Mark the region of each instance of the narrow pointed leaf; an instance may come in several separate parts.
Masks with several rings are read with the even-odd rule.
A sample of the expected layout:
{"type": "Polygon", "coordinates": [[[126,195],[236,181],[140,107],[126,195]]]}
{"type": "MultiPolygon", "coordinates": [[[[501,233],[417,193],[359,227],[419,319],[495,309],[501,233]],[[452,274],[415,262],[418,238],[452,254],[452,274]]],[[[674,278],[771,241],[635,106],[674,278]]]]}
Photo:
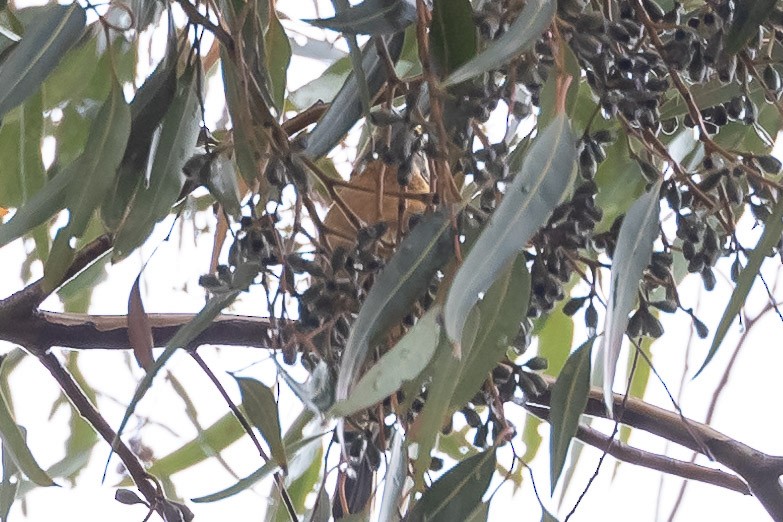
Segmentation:
{"type": "Polygon", "coordinates": [[[329,522],[331,518],[331,504],[329,496],[324,487],[319,488],[318,496],[312,510],[307,518],[307,522],[329,522]]]}
{"type": "Polygon", "coordinates": [[[82,237],[87,225],[95,210],[102,202],[106,193],[114,182],[117,169],[124,155],[131,128],[131,111],[124,98],[120,85],[114,81],[108,97],[96,116],[90,131],[83,153],[80,157],[80,173],[78,178],[73,179],[68,188],[68,207],[70,211],[69,234],[73,237],[82,237]]]}
{"type": "Polygon", "coordinates": [[[66,203],[66,190],[71,181],[78,176],[79,170],[76,164],[72,163],[52,178],[21,207],[17,211],[8,222],[0,225],[0,247],[1,247],[24,235],[37,226],[44,223],[65,207],[66,203]]]}
{"type": "Polygon", "coordinates": [[[440,327],[436,321],[441,308],[436,306],[431,309],[394,347],[382,356],[374,366],[367,371],[352,389],[348,398],[333,405],[329,414],[336,417],[347,416],[367,408],[384,399],[398,390],[404,382],[414,379],[429,363],[437,347],[440,336],[440,327]]]}
{"type": "Polygon", "coordinates": [[[550,0],[529,0],[510,27],[501,37],[494,41],[484,50],[451,74],[445,81],[445,85],[453,85],[498,68],[506,64],[510,60],[531,48],[537,39],[552,22],[558,3],[550,0]]]}
{"type": "Polygon", "coordinates": [[[200,333],[204,331],[219,314],[235,300],[242,291],[246,290],[261,268],[256,264],[248,263],[238,267],[234,274],[233,284],[234,288],[230,293],[213,296],[209,300],[198,314],[188,323],[181,327],[167,345],[165,349],[142,379],[137,386],[133,396],[127,407],[117,432],[117,437],[121,436],[136,407],[151,387],[157,374],[174,354],[178,349],[189,346],[200,333]]]}
{"type": "Polygon", "coordinates": [[[494,473],[496,462],[495,447],[468,458],[459,463],[442,476],[426,491],[415,505],[407,519],[410,522],[418,522],[429,521],[433,522],[461,520],[467,514],[471,513],[478,507],[494,473]]]}
{"type": "Polygon", "coordinates": [[[265,48],[270,87],[271,97],[278,114],[282,114],[284,105],[287,80],[287,73],[292,54],[290,41],[274,9],[270,13],[269,27],[265,35],[265,48]]]}
{"type": "Polygon", "coordinates": [[[758,31],[760,26],[766,21],[776,4],[776,0],[736,0],[733,19],[724,43],[724,51],[730,54],[735,54],[741,50],[745,45],[758,31]]]}
{"type": "Polygon", "coordinates": [[[477,45],[476,25],[473,19],[473,9],[469,0],[434,0],[433,5],[432,20],[430,36],[430,47],[446,75],[464,64],[476,55],[477,45]]]}
{"type": "MultiPolygon", "coordinates": [[[[348,77],[326,112],[308,137],[304,153],[312,159],[317,159],[331,151],[362,115],[362,104],[357,94],[359,89],[357,76],[353,71],[348,77]]],[[[376,49],[375,44],[371,39],[366,46],[362,61],[362,65],[370,96],[374,96],[388,78],[385,66],[376,49]]],[[[402,51],[404,40],[404,33],[400,33],[386,40],[390,58],[396,62],[402,51]]]]}
{"type": "Polygon", "coordinates": [[[384,491],[380,507],[379,516],[379,520],[390,522],[398,522],[400,519],[400,511],[399,507],[400,501],[403,497],[403,491],[407,474],[407,470],[408,458],[404,443],[404,436],[400,430],[394,430],[390,445],[390,454],[384,479],[384,491]]]}
{"type": "Polygon", "coordinates": [[[659,200],[660,182],[659,182],[633,204],[624,219],[619,233],[611,270],[609,296],[604,330],[603,351],[603,380],[604,399],[608,409],[612,411],[612,387],[616,371],[617,361],[628,322],[628,316],[636,302],[641,278],[644,270],[650,262],[654,241],[658,235],[659,227],[660,204],[659,200]]]}
{"type": "Polygon", "coordinates": [[[357,376],[357,372],[362,366],[376,336],[383,333],[409,313],[411,304],[425,291],[436,272],[449,259],[453,246],[451,219],[447,212],[441,211],[424,216],[404,240],[376,279],[354,324],[342,356],[336,391],[338,400],[345,399],[357,376]]]}
{"type": "Polygon", "coordinates": [[[2,480],[0,483],[0,521],[6,522],[11,508],[16,498],[16,495],[20,485],[19,469],[13,461],[10,452],[5,448],[5,444],[0,444],[2,448],[2,480]]]}
{"type": "Polygon", "coordinates": [[[518,255],[502,272],[499,278],[490,288],[478,307],[482,321],[472,347],[468,348],[463,354],[464,361],[457,386],[451,399],[451,408],[458,409],[471,399],[481,387],[490,372],[505,355],[514,338],[519,332],[522,320],[526,317],[530,296],[530,276],[525,263],[524,255],[518,255]]]}
{"type": "MultiPolygon", "coordinates": [[[[233,485],[215,493],[191,499],[192,502],[199,503],[204,503],[213,502],[224,499],[237,494],[247,489],[275,471],[278,467],[277,463],[271,460],[246,477],[241,479],[233,485]]],[[[317,434],[286,445],[285,450],[288,455],[294,455],[304,447],[323,436],[323,434],[317,434]]]]}
{"type": "Polygon", "coordinates": [[[56,485],[54,482],[40,466],[35,459],[26,443],[25,438],[20,428],[16,423],[14,419],[4,396],[0,393],[0,437],[2,441],[4,451],[7,451],[11,459],[19,470],[23,472],[25,476],[40,486],[52,486],[56,485]]]}
{"type": "Polygon", "coordinates": [[[287,470],[287,459],[282,440],[278,407],[271,389],[255,379],[235,377],[240,389],[243,407],[248,418],[253,425],[258,428],[270,449],[272,457],[283,470],[287,470]]]}
{"type": "Polygon", "coordinates": [[[84,9],[76,2],[69,6],[57,5],[48,5],[30,24],[22,38],[0,67],[0,119],[11,109],[17,106],[30,95],[35,93],[46,78],[55,68],[60,60],[81,35],[84,29],[86,18],[84,9]]]}
{"type": "Polygon", "coordinates": [[[780,197],[764,226],[764,230],[756,246],[749,254],[747,264],[740,273],[734,289],[721,318],[708,353],[702,365],[694,377],[699,375],[711,361],[719,348],[732,323],[744,304],[756,278],[760,272],[761,266],[766,257],[774,248],[783,233],[783,197],[780,197]]]}
{"type": "Polygon", "coordinates": [[[154,359],[152,350],[153,346],[153,337],[151,323],[144,307],[140,292],[140,281],[141,273],[136,279],[129,295],[127,320],[128,322],[128,330],[129,342],[137,362],[142,369],[149,370],[154,364],[154,359]]]}
{"type": "Polygon", "coordinates": [[[562,472],[570,443],[578,428],[579,419],[587,404],[590,381],[591,355],[594,338],[591,338],[571,354],[556,381],[551,393],[550,412],[550,463],[551,491],[553,491],[562,472]]]}
{"type": "MultiPolygon", "coordinates": [[[[464,359],[457,356],[446,336],[442,334],[436,354],[431,365],[431,379],[427,388],[428,394],[425,404],[408,433],[408,440],[417,444],[417,457],[414,463],[414,473],[413,478],[417,487],[421,486],[424,474],[429,470],[431,462],[431,455],[441,429],[453,413],[451,406],[453,395],[459,384],[459,376],[463,370],[464,359]]],[[[481,322],[480,314],[478,309],[473,309],[462,333],[462,344],[467,347],[472,346],[476,338],[481,322]]]]}
{"type": "Polygon", "coordinates": [[[192,156],[199,130],[198,122],[199,114],[195,81],[196,77],[191,70],[183,80],[180,91],[163,121],[160,139],[151,168],[149,186],[140,188],[124,221],[117,234],[112,261],[116,262],[124,258],[147,239],[157,222],[167,216],[178,197],[184,183],[182,168],[188,159],[192,156]]]}
{"type": "Polygon", "coordinates": [[[457,343],[469,312],[478,299],[479,294],[487,290],[513,256],[522,250],[538,229],[545,224],[554,209],[568,194],[576,174],[576,140],[567,118],[561,114],[536,138],[527,153],[520,171],[509,186],[502,201],[460,268],[451,286],[444,310],[445,330],[452,342],[457,343]]]}
{"type": "Polygon", "coordinates": [[[366,34],[373,35],[392,34],[402,30],[415,21],[416,17],[416,5],[415,0],[366,0],[362,2],[344,10],[332,18],[305,20],[312,25],[348,34],[366,34]]]}

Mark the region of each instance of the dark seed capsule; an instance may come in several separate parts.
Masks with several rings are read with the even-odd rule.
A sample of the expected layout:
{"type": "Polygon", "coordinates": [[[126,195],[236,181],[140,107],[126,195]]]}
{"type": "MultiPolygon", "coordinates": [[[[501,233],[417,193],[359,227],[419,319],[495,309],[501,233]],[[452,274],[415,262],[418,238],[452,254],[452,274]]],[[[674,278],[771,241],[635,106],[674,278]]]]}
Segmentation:
{"type": "Polygon", "coordinates": [[[587,298],[588,297],[576,297],[578,298],[573,298],[564,304],[563,309],[563,313],[569,316],[573,316],[584,304],[587,298]]]}
{"type": "Polygon", "coordinates": [[[598,315],[597,311],[595,307],[591,301],[587,308],[586,307],[584,318],[586,326],[591,329],[596,329],[598,321],[598,315]]]}
{"type": "Polygon", "coordinates": [[[654,307],[663,312],[668,313],[672,313],[676,312],[678,308],[677,304],[674,300],[670,300],[666,300],[651,302],[649,304],[654,307]]]}
{"type": "Polygon", "coordinates": [[[772,174],[778,174],[783,166],[780,160],[770,155],[761,155],[755,157],[756,160],[761,168],[766,172],[772,174]]]}
{"type": "Polygon", "coordinates": [[[692,316],[693,325],[696,332],[699,338],[704,339],[709,335],[709,331],[704,323],[694,316],[692,316]]]}
{"type": "Polygon", "coordinates": [[[728,169],[721,169],[708,175],[698,184],[699,189],[703,192],[708,192],[714,189],[719,185],[724,174],[728,174],[728,169]]]}
{"type": "Polygon", "coordinates": [[[695,247],[693,242],[688,241],[684,241],[682,245],[682,252],[685,259],[690,261],[695,255],[695,247]]]}
{"type": "Polygon", "coordinates": [[[706,267],[701,271],[701,275],[702,281],[704,286],[707,291],[711,291],[714,289],[716,282],[716,277],[713,271],[710,267],[706,267]]]}
{"type": "Polygon", "coordinates": [[[739,258],[740,257],[736,257],[731,266],[730,273],[731,280],[736,283],[742,268],[739,258]]]}
{"type": "Polygon", "coordinates": [[[539,371],[544,370],[548,368],[548,362],[546,358],[541,356],[536,356],[527,361],[525,364],[526,367],[533,371],[539,371]]]}
{"type": "Polygon", "coordinates": [[[768,64],[763,70],[762,78],[767,89],[777,94],[781,87],[781,79],[779,74],[773,66],[768,64]]]}

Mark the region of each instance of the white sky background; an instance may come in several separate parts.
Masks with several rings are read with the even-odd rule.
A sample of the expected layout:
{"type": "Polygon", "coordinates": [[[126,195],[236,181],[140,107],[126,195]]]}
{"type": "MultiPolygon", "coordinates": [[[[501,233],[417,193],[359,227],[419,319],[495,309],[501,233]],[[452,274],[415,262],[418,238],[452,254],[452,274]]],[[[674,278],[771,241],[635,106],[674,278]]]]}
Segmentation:
{"type": "MultiPolygon", "coordinates": [[[[196,279],[208,269],[211,234],[197,235],[189,222],[177,227],[171,241],[161,244],[173,221],[171,217],[161,224],[146,247],[108,270],[108,278],[93,293],[91,314],[124,314],[127,310],[127,295],[143,261],[160,245],[143,276],[142,294],[147,312],[198,312],[205,301],[196,279]]],[[[761,451],[783,455],[783,422],[778,404],[783,394],[781,336],[783,325],[772,313],[751,332],[721,399],[712,426],[761,451]]],[[[572,520],[637,521],[666,520],[681,481],[667,476],[663,481],[660,515],[656,518],[656,503],[662,474],[623,463],[612,480],[615,459],[607,457],[601,473],[572,520]]],[[[37,489],[27,496],[27,520],[140,521],[147,510],[142,506],[124,506],[113,500],[117,460],[113,459],[106,485],[100,485],[108,447],[100,441],[87,468],[80,474],[78,487],[37,489]]],[[[740,333],[735,323],[718,354],[703,375],[692,381],[693,372],[700,366],[731,290],[728,278],[719,276],[715,291],[704,293],[699,276],[689,276],[680,288],[684,305],[698,306],[697,314],[710,328],[710,338],[693,342],[681,405],[686,416],[701,420],[740,333]]],[[[62,458],[66,434],[66,409],[60,409],[50,421],[48,411],[60,392],[49,374],[31,357],[12,374],[11,384],[17,421],[28,429],[28,441],[36,457],[44,467],[62,458]]],[[[106,396],[99,397],[99,409],[116,429],[125,410],[123,404],[128,401],[141,374],[131,356],[92,351],[83,353],[79,362],[89,383],[106,396]]],[[[160,376],[137,411],[152,422],[140,432],[143,440],[160,458],[194,437],[196,432],[185,414],[182,403],[160,376]],[[163,422],[175,435],[153,424],[163,422]]],[[[677,520],[769,520],[757,500],[711,486],[691,482],[677,520]]],[[[691,322],[681,313],[665,317],[666,334],[653,345],[654,364],[673,394],[678,395],[691,322]]],[[[275,369],[265,351],[237,348],[199,350],[238,402],[235,383],[224,371],[239,371],[273,385],[275,369]]],[[[188,357],[176,355],[167,368],[183,383],[199,410],[199,420],[205,428],[228,410],[211,383],[188,357]]],[[[266,508],[265,497],[271,483],[267,480],[251,490],[217,503],[190,505],[199,520],[261,520],[266,508]]],[[[210,460],[173,477],[180,496],[186,499],[220,490],[235,481],[215,460],[210,460]]],[[[513,497],[510,485],[504,485],[491,504],[490,519],[538,520],[539,510],[528,479],[513,497]]],[[[0,279],[0,298],[23,287],[17,275],[26,247],[17,241],[0,250],[0,264],[7,274],[0,279]]],[[[238,476],[248,475],[263,463],[246,437],[222,453],[238,476]]],[[[566,514],[592,473],[600,453],[587,446],[560,514],[566,514]]],[[[548,427],[542,426],[543,444],[532,466],[539,492],[548,506],[555,508],[548,495],[548,427]]],[[[300,85],[319,75],[324,66],[311,60],[295,62],[288,71],[291,85],[300,85]]],[[[280,8],[294,18],[315,17],[311,2],[280,0],[280,8]]],[[[264,301],[259,292],[250,292],[230,310],[238,313],[257,314],[264,301]]],[[[630,443],[651,451],[664,452],[666,442],[635,431],[630,443]]],[[[645,399],[670,410],[673,406],[653,375],[645,399]]],[[[764,288],[758,283],[750,294],[748,312],[751,316],[767,302],[764,288]]],[[[297,404],[284,384],[281,388],[281,411],[290,412],[297,404]]],[[[779,262],[775,258],[766,265],[764,273],[772,286],[778,275],[779,262]]],[[[509,406],[509,415],[520,431],[524,422],[519,408],[509,406]]],[[[574,346],[586,339],[577,313],[574,346]]],[[[217,79],[211,86],[215,104],[223,98],[217,79]]],[[[198,227],[214,226],[210,216],[197,215],[198,227]]],[[[670,446],[670,455],[688,460],[690,453],[670,446]]],[[[62,308],[57,299],[49,299],[43,306],[54,311],[62,308]]],[[[23,519],[19,502],[12,512],[12,520],[23,519]]],[[[219,109],[207,113],[211,124],[220,117],[219,109]]],[[[500,462],[507,466],[510,461],[509,453],[500,453],[500,462]]],[[[288,28],[306,29],[305,24],[285,22],[288,28]]],[[[757,234],[750,233],[745,245],[754,245],[757,234]]],[[[33,266],[35,278],[41,275],[40,263],[33,266]]],[[[598,423],[607,433],[612,429],[610,423],[598,423]]],[[[619,375],[616,390],[622,389],[624,377],[619,375]]],[[[294,418],[283,417],[284,428],[294,418]]],[[[719,266],[727,276],[728,263],[719,266]]]]}

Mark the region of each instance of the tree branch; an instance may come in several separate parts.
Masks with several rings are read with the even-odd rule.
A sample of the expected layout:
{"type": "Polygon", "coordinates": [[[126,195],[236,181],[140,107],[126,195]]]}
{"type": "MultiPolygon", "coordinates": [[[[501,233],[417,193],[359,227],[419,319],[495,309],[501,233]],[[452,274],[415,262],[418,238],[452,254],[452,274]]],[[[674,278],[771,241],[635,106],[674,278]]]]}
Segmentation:
{"type": "MultiPolygon", "coordinates": [[[[580,424],[576,436],[579,440],[609,454],[621,461],[658,471],[683,478],[721,487],[746,495],[751,495],[749,487],[743,480],[736,476],[723,471],[676,459],[663,455],[653,453],[626,444],[612,438],[591,427],[580,424]]],[[[534,415],[549,422],[549,409],[541,406],[528,405],[524,407],[534,415]]]]}
{"type": "MultiPolygon", "coordinates": [[[[705,424],[680,417],[678,414],[647,403],[639,399],[630,397],[624,400],[622,395],[614,394],[613,400],[615,413],[622,423],[643,430],[705,455],[705,448],[711,453],[715,460],[733,471],[747,482],[751,492],[762,504],[775,521],[783,522],[783,486],[780,482],[781,471],[783,471],[783,457],[768,455],[737,441],[705,424]],[[695,441],[694,436],[700,439],[695,441]]],[[[598,417],[610,419],[603,404],[603,391],[594,387],[590,390],[585,414],[598,417]]],[[[529,404],[549,408],[551,389],[556,379],[546,376],[542,376],[548,385],[548,390],[539,397],[529,398],[529,404]]]]}
{"type": "Polygon", "coordinates": [[[103,438],[109,445],[114,444],[114,448],[137,487],[147,501],[150,507],[158,512],[163,517],[163,499],[141,463],[131,449],[121,440],[116,438],[116,434],[106,421],[93,405],[70,374],[61,364],[54,354],[47,351],[37,350],[36,356],[57,382],[74,407],[79,413],[103,438]]]}

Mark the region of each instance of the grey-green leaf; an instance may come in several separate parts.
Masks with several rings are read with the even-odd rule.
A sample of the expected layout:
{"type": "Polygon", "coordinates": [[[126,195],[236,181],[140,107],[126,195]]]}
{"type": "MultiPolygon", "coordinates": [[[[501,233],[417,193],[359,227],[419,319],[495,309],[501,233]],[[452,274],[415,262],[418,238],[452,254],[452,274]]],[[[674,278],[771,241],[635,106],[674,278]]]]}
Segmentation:
{"type": "Polygon", "coordinates": [[[636,301],[643,272],[650,262],[654,242],[659,232],[660,192],[660,180],[632,205],[624,219],[619,233],[611,270],[609,296],[604,330],[603,351],[603,380],[604,399],[610,413],[612,409],[612,387],[616,371],[617,362],[631,311],[636,301]]]}
{"type": "Polygon", "coordinates": [[[476,55],[477,49],[477,32],[475,23],[473,19],[473,9],[469,0],[435,0],[433,4],[432,21],[430,36],[430,47],[433,54],[437,59],[445,74],[449,73],[457,69],[476,55]]]}
{"type": "Polygon", "coordinates": [[[464,360],[458,383],[451,400],[451,407],[455,409],[461,407],[474,396],[486,379],[489,373],[503,357],[520,329],[522,320],[526,317],[530,296],[530,275],[525,264],[525,255],[519,255],[502,271],[500,276],[490,288],[478,307],[482,319],[473,345],[465,349],[462,355],[464,360]]]}
{"type": "Polygon", "coordinates": [[[719,348],[734,319],[742,307],[768,253],[771,253],[783,234],[783,197],[780,197],[764,226],[764,230],[755,247],[748,256],[747,264],[740,273],[735,287],[723,313],[708,353],[702,365],[695,376],[699,375],[710,362],[719,348]]]}
{"type": "Polygon", "coordinates": [[[445,330],[452,342],[457,343],[469,312],[482,292],[487,290],[513,256],[522,250],[538,229],[545,224],[555,207],[567,196],[576,176],[576,140],[567,118],[561,114],[554,118],[550,124],[534,141],[527,153],[521,169],[507,189],[505,196],[458,272],[451,286],[444,310],[445,330]]]}
{"type": "Polygon", "coordinates": [[[416,19],[416,0],[366,0],[349,8],[330,18],[305,20],[312,25],[348,34],[366,34],[373,35],[392,34],[403,30],[416,19]]]}
{"type": "Polygon", "coordinates": [[[736,0],[735,7],[733,11],[734,17],[727,35],[724,41],[724,51],[730,54],[735,54],[740,51],[751,38],[758,32],[759,28],[769,16],[776,4],[776,0],[736,0]]]}
{"type": "Polygon", "coordinates": [[[283,470],[287,470],[287,459],[282,439],[278,407],[271,389],[255,379],[235,377],[240,388],[244,410],[252,424],[258,428],[270,449],[272,457],[283,470]]]}
{"type": "Polygon", "coordinates": [[[46,78],[55,68],[60,60],[81,35],[84,29],[86,19],[85,10],[75,2],[69,6],[53,4],[48,6],[31,23],[20,41],[0,67],[0,119],[10,110],[18,105],[30,95],[35,93],[46,78]]]}
{"type": "Polygon", "coordinates": [[[440,312],[440,307],[435,306],[389,351],[382,356],[374,366],[367,371],[352,389],[348,398],[334,404],[330,411],[331,415],[337,417],[346,416],[369,407],[397,391],[404,382],[412,380],[424,369],[431,359],[438,344],[440,333],[437,317],[440,312]]]}
{"type": "Polygon", "coordinates": [[[178,198],[184,182],[182,168],[187,160],[191,157],[199,131],[198,121],[199,117],[198,100],[196,89],[196,75],[190,70],[182,80],[180,91],[163,121],[159,143],[151,166],[149,188],[140,187],[133,201],[132,206],[117,234],[112,261],[116,262],[124,258],[147,239],[156,223],[169,214],[172,206],[178,198]]]}
{"type": "Polygon", "coordinates": [[[23,206],[19,208],[10,221],[4,224],[0,224],[0,247],[1,247],[22,236],[37,226],[45,222],[66,206],[66,190],[71,181],[78,176],[79,171],[74,161],[45,184],[43,188],[35,193],[23,206]]]}
{"type": "Polygon", "coordinates": [[[367,356],[374,338],[402,319],[410,310],[412,303],[427,289],[432,278],[450,257],[453,247],[451,217],[445,210],[423,216],[420,222],[401,243],[398,249],[376,279],[353,326],[343,353],[336,389],[336,399],[345,400],[367,356]]]}
{"type": "Polygon", "coordinates": [[[531,48],[537,39],[552,22],[558,3],[550,0],[528,0],[516,19],[502,36],[493,42],[484,50],[451,74],[445,81],[445,85],[453,85],[498,68],[505,64],[510,60],[531,48]]]}
{"type": "Polygon", "coordinates": [[[495,447],[470,457],[457,464],[440,478],[426,491],[415,505],[407,519],[410,522],[448,522],[462,519],[467,514],[471,513],[478,507],[494,473],[496,461],[495,447]]]}
{"type": "MultiPolygon", "coordinates": [[[[363,111],[362,104],[357,94],[359,91],[357,75],[353,71],[348,77],[326,112],[308,137],[305,154],[312,159],[316,159],[328,153],[333,148],[361,117],[363,111]]],[[[387,73],[385,65],[377,51],[374,41],[370,40],[366,46],[362,62],[362,67],[370,95],[374,96],[387,79],[387,73]]],[[[391,59],[396,62],[402,51],[404,40],[404,33],[400,33],[390,38],[384,37],[391,59]]]]}
{"type": "Polygon", "coordinates": [[[550,463],[551,491],[553,491],[562,472],[570,443],[577,430],[580,416],[583,412],[587,404],[590,381],[591,355],[594,338],[590,338],[569,356],[552,389],[550,407],[550,463]]]}
{"type": "Polygon", "coordinates": [[[390,445],[390,454],[384,481],[384,490],[379,513],[379,520],[390,522],[396,522],[400,521],[399,508],[400,501],[403,497],[403,491],[407,474],[408,457],[404,442],[404,436],[400,430],[394,430],[390,445]]]}
{"type": "Polygon", "coordinates": [[[97,114],[87,140],[83,153],[80,157],[80,174],[71,181],[68,188],[68,198],[67,205],[70,211],[70,219],[68,225],[69,234],[73,237],[82,237],[89,221],[115,179],[115,174],[126,149],[131,127],[131,111],[124,98],[121,86],[114,80],[108,98],[97,114]]]}
{"type": "Polygon", "coordinates": [[[3,450],[8,452],[11,459],[19,470],[20,470],[31,480],[40,486],[52,486],[56,485],[55,483],[38,464],[26,442],[20,427],[16,424],[4,395],[0,394],[0,438],[2,438],[3,450]]]}

